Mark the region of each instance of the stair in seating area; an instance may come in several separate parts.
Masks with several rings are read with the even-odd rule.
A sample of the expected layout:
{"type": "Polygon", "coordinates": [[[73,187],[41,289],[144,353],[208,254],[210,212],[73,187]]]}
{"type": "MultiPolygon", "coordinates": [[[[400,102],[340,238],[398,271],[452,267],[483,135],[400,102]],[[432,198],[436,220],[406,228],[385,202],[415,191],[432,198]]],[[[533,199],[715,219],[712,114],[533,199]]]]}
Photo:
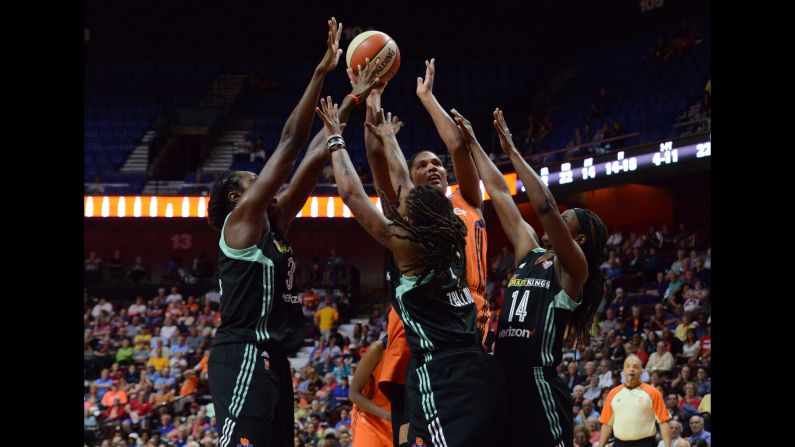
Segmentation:
{"type": "MultiPolygon", "coordinates": [[[[304,344],[294,356],[288,358],[291,367],[298,371],[309,363],[309,356],[315,345],[315,340],[309,338],[304,340],[304,344]]],[[[351,318],[349,323],[342,324],[338,326],[338,332],[352,340],[354,328],[357,322],[365,325],[370,321],[366,318],[351,318]]]]}
{"type": "Polygon", "coordinates": [[[233,160],[233,156],[235,152],[237,143],[243,140],[243,135],[248,133],[248,130],[229,130],[219,137],[211,151],[210,155],[205,162],[202,171],[209,174],[215,174],[222,173],[228,170],[233,160]]]}

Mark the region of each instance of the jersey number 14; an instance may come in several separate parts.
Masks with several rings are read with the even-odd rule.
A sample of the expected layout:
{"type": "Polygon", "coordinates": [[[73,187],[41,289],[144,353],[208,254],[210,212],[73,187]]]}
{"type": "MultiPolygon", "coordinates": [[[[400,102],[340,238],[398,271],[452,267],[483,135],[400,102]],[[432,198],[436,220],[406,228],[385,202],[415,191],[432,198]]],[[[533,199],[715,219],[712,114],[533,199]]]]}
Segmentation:
{"type": "Polygon", "coordinates": [[[515,291],[512,295],[511,307],[508,318],[508,322],[512,322],[514,316],[518,316],[520,322],[524,322],[527,314],[527,310],[526,312],[529,296],[529,290],[526,290],[522,296],[521,300],[517,308],[516,306],[516,302],[518,298],[519,291],[515,291]]]}

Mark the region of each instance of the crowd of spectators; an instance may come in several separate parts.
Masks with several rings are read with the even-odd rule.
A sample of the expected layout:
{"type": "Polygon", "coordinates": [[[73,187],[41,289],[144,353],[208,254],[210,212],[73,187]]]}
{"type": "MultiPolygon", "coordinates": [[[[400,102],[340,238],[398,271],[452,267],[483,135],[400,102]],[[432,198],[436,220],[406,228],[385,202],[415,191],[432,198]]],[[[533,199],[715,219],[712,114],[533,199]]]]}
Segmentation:
{"type": "MultiPolygon", "coordinates": [[[[106,447],[133,446],[204,447],[218,445],[219,437],[207,379],[207,364],[214,334],[220,323],[219,292],[211,289],[205,294],[183,296],[178,285],[157,288],[156,294],[150,298],[140,295],[131,300],[103,296],[87,297],[84,315],[84,421],[85,445],[106,447]]],[[[375,309],[369,324],[356,324],[349,335],[338,330],[350,315],[350,294],[343,287],[316,288],[307,286],[301,294],[307,336],[305,343],[312,349],[306,365],[294,372],[296,444],[316,447],[349,446],[351,441],[348,391],[351,378],[362,351],[385,330],[386,324],[382,309],[375,309]]],[[[102,268],[102,261],[95,252],[90,252],[86,264],[86,275],[96,275],[95,281],[112,281],[125,276],[116,272],[134,271],[134,266],[127,270],[123,262],[115,262],[121,269],[102,268]]],[[[341,284],[344,279],[345,263],[333,250],[318,270],[318,283],[341,284]]],[[[121,259],[117,250],[113,259],[121,259]]]]}
{"type": "MultiPolygon", "coordinates": [[[[628,354],[638,354],[644,365],[643,381],[659,389],[673,418],[674,437],[688,438],[694,446],[699,439],[710,445],[711,386],[711,251],[708,240],[682,223],[673,230],[666,224],[641,230],[613,230],[607,240],[602,267],[608,287],[587,340],[576,345],[567,339],[558,371],[572,394],[576,446],[595,446],[600,434],[599,413],[609,390],[622,382],[623,361],[628,354]]],[[[218,291],[211,290],[201,296],[183,296],[176,286],[160,288],[151,299],[140,295],[130,302],[99,297],[88,301],[84,313],[85,443],[91,446],[214,446],[219,442],[207,380],[207,364],[213,335],[220,322],[218,291]]],[[[386,309],[375,308],[366,324],[356,323],[349,332],[339,330],[351,315],[350,295],[340,287],[318,288],[308,282],[301,294],[306,325],[308,358],[305,365],[294,371],[296,446],[350,446],[350,380],[365,349],[386,332],[386,309]]],[[[491,262],[485,295],[491,305],[491,317],[487,347],[490,351],[515,258],[509,247],[503,247],[491,262]]],[[[332,250],[326,260],[305,266],[320,284],[341,282],[344,261],[332,250]]],[[[88,265],[102,265],[95,252],[86,261],[86,275],[95,270],[88,265]]]]}

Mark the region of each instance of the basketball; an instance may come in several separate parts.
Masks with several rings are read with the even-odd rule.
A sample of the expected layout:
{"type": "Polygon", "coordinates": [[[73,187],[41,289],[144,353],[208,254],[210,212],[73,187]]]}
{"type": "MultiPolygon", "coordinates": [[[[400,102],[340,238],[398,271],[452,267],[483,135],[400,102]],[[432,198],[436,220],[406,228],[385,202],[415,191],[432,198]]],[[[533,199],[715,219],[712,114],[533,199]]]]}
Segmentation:
{"type": "Polygon", "coordinates": [[[361,33],[354,38],[349,45],[346,52],[346,59],[348,67],[356,70],[360,64],[363,68],[365,64],[365,58],[369,58],[371,64],[374,63],[376,58],[380,58],[376,72],[376,76],[381,78],[381,82],[385,82],[391,79],[396,73],[400,65],[400,52],[396,43],[390,36],[383,32],[371,30],[361,33]]]}

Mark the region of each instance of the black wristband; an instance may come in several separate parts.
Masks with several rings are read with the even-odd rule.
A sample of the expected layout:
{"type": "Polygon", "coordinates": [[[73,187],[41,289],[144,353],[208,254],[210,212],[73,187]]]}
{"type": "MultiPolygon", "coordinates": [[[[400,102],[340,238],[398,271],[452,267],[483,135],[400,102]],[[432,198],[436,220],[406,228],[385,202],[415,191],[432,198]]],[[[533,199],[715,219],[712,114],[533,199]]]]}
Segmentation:
{"type": "Polygon", "coordinates": [[[327,141],[327,146],[328,150],[332,153],[337,150],[345,147],[345,143],[343,138],[339,135],[332,135],[327,141]]]}

